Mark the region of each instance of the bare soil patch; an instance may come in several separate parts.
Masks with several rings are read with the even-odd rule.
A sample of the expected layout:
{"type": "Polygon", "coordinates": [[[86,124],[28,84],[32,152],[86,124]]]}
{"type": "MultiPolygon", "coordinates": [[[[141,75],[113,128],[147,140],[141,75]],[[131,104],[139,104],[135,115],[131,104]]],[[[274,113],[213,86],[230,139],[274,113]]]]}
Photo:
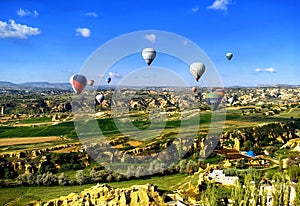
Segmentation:
{"type": "Polygon", "coordinates": [[[52,151],[54,153],[64,153],[77,152],[79,150],[79,146],[73,146],[65,148],[52,151]]]}
{"type": "Polygon", "coordinates": [[[244,126],[250,126],[258,124],[257,122],[250,122],[235,120],[226,120],[225,123],[225,125],[229,125],[244,126]]]}
{"type": "Polygon", "coordinates": [[[49,136],[45,137],[29,137],[11,138],[1,138],[0,141],[0,146],[7,146],[23,144],[30,144],[46,142],[58,141],[62,139],[61,138],[57,136],[49,136]]]}
{"type": "Polygon", "coordinates": [[[136,147],[142,144],[142,142],[138,141],[128,141],[127,143],[132,146],[135,147],[136,147]]]}

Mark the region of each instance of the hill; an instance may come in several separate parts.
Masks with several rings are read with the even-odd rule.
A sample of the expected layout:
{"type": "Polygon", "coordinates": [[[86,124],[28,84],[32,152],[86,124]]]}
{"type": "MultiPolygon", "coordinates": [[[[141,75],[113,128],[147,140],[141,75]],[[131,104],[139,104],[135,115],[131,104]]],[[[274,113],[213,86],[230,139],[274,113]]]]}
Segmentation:
{"type": "Polygon", "coordinates": [[[0,88],[5,89],[53,89],[70,90],[71,88],[71,87],[70,83],[58,83],[40,82],[34,82],[16,83],[8,82],[4,81],[0,81],[0,88]]]}

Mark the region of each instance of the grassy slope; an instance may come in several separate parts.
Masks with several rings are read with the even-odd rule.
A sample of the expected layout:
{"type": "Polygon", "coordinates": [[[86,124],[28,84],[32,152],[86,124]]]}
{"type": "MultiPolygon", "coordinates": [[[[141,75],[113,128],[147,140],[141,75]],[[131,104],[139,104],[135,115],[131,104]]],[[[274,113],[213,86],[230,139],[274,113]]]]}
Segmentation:
{"type": "Polygon", "coordinates": [[[70,134],[75,131],[74,125],[73,122],[65,122],[54,125],[44,125],[32,127],[33,126],[22,126],[18,127],[6,126],[0,126],[0,138],[7,137],[27,137],[48,136],[59,136],[63,135],[70,134]]]}

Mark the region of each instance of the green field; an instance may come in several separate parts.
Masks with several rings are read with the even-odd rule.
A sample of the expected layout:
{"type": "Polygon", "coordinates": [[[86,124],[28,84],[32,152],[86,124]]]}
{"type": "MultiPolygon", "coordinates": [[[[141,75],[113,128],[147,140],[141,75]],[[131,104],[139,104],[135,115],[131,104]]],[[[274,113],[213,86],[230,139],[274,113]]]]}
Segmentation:
{"type": "Polygon", "coordinates": [[[18,120],[11,120],[3,123],[1,123],[5,125],[22,124],[26,124],[43,123],[51,123],[52,119],[51,117],[37,117],[35,118],[22,119],[18,120]]]}
{"type": "MultiPolygon", "coordinates": [[[[0,126],[0,138],[19,137],[26,137],[49,136],[58,136],[77,137],[74,124],[71,120],[70,122],[64,122],[53,125],[26,126],[0,126]]],[[[241,123],[245,122],[257,124],[269,122],[276,122],[290,120],[292,116],[295,118],[300,118],[300,108],[293,108],[292,111],[281,112],[280,114],[272,116],[264,116],[260,113],[256,114],[252,114],[247,116],[241,116],[241,111],[237,109],[235,110],[227,110],[226,115],[226,120],[231,120],[238,121],[241,123]]],[[[114,122],[114,119],[109,117],[110,118],[98,119],[97,121],[100,128],[103,132],[105,136],[116,135],[121,135],[121,134],[114,122]]],[[[192,123],[199,122],[202,129],[208,128],[211,120],[211,112],[200,112],[200,122],[192,116],[188,121],[192,123]]],[[[134,126],[141,129],[147,129],[149,122],[145,115],[140,116],[145,121],[138,121],[134,122],[134,126]]],[[[177,128],[181,125],[181,121],[178,119],[174,119],[176,120],[166,121],[164,129],[177,128]]],[[[31,123],[46,122],[50,120],[47,118],[36,118],[34,119],[22,120],[22,123],[31,123]]],[[[87,122],[82,126],[86,127],[85,130],[89,130],[89,123],[87,122]]],[[[220,114],[216,114],[217,117],[220,114]]]]}
{"type": "Polygon", "coordinates": [[[64,122],[54,125],[50,125],[30,126],[14,126],[16,127],[10,126],[0,126],[0,138],[21,137],[31,137],[52,136],[61,136],[74,134],[75,130],[73,122],[64,122]]]}

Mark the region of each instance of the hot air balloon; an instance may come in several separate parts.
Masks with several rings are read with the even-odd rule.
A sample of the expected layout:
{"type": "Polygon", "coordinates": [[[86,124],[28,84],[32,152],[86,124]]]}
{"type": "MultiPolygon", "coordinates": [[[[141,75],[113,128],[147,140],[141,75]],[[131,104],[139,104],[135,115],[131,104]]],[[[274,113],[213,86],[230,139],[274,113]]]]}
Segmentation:
{"type": "Polygon", "coordinates": [[[228,101],[228,102],[231,106],[234,102],[238,101],[238,98],[236,94],[234,96],[229,98],[228,101]]]}
{"type": "Polygon", "coordinates": [[[97,101],[100,105],[104,100],[105,98],[103,94],[99,93],[101,94],[97,94],[95,98],[96,98],[97,101]]]}
{"type": "Polygon", "coordinates": [[[109,84],[111,80],[111,78],[109,76],[106,80],[107,83],[109,84]]]}
{"type": "Polygon", "coordinates": [[[225,90],[220,88],[219,88],[215,90],[214,89],[214,93],[217,93],[223,97],[221,98],[223,98],[225,94],[225,90]]]}
{"type": "Polygon", "coordinates": [[[206,102],[209,106],[212,111],[215,111],[218,107],[222,99],[222,96],[220,94],[216,93],[208,93],[206,96],[206,102]]]}
{"type": "Polygon", "coordinates": [[[192,87],[192,91],[195,92],[197,91],[197,87],[192,87]]]}
{"type": "Polygon", "coordinates": [[[156,52],[154,48],[145,48],[144,50],[143,48],[142,55],[143,59],[144,59],[148,66],[150,66],[152,62],[155,58],[156,56],[156,52]]]}
{"type": "Polygon", "coordinates": [[[232,59],[233,55],[233,54],[229,52],[229,53],[226,54],[226,58],[230,61],[232,59]]]}
{"type": "Polygon", "coordinates": [[[94,80],[88,80],[88,84],[89,86],[93,86],[94,82],[94,80]]]}
{"type": "Polygon", "coordinates": [[[87,78],[83,75],[79,74],[75,74],[70,77],[70,82],[75,93],[80,94],[83,90],[85,87],[87,83],[87,78]]]}
{"type": "Polygon", "coordinates": [[[200,78],[203,74],[205,71],[205,65],[203,63],[199,62],[195,62],[191,64],[190,67],[190,71],[196,80],[198,82],[200,78]]]}

